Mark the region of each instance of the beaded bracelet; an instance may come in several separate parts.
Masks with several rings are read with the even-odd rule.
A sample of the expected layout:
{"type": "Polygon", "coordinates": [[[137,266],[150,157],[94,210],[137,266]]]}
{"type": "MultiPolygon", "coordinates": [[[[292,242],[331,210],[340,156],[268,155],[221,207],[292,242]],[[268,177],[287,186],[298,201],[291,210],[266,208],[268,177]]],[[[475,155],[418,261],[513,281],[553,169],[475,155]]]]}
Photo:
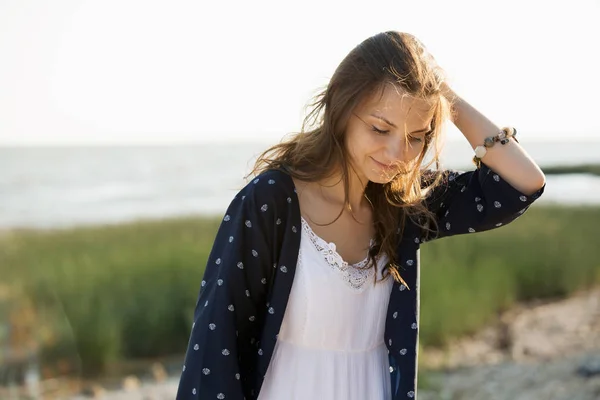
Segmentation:
{"type": "Polygon", "coordinates": [[[512,127],[503,127],[499,133],[495,136],[487,137],[484,141],[483,145],[478,146],[474,149],[475,153],[473,160],[474,164],[479,168],[481,164],[481,159],[485,156],[487,152],[487,148],[490,148],[494,146],[496,142],[500,142],[503,145],[507,144],[510,140],[512,138],[518,143],[516,136],[517,132],[516,128],[512,127]]]}

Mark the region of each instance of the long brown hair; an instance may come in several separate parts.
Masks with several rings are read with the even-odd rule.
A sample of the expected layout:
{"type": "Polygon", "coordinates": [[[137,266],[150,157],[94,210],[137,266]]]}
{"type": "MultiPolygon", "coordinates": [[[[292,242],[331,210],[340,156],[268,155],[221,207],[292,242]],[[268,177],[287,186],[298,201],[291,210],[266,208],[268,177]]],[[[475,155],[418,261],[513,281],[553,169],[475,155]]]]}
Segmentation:
{"type": "Polygon", "coordinates": [[[390,31],[377,34],[365,40],[353,49],[338,66],[328,84],[308,105],[310,112],[306,115],[301,130],[263,152],[258,158],[250,175],[257,175],[267,170],[278,169],[299,180],[310,182],[320,182],[341,170],[345,191],[345,208],[349,208],[349,176],[351,167],[345,141],[345,133],[348,121],[354,110],[361,101],[390,85],[395,85],[413,98],[425,100],[432,108],[431,130],[425,137],[423,149],[414,162],[415,167],[405,174],[399,174],[387,184],[368,183],[364,194],[373,206],[373,221],[375,229],[375,244],[369,252],[370,265],[377,270],[376,256],[383,253],[389,260],[384,269],[384,277],[390,274],[398,281],[404,283],[397,264],[396,247],[402,237],[405,222],[408,217],[425,229],[432,224],[437,229],[433,216],[424,203],[425,192],[439,183],[440,174],[434,174],[432,179],[423,179],[423,171],[434,165],[439,169],[440,140],[444,121],[451,115],[451,103],[442,94],[440,87],[444,80],[444,74],[419,40],[408,33],[390,31]],[[424,161],[427,154],[428,162],[424,161]]]}

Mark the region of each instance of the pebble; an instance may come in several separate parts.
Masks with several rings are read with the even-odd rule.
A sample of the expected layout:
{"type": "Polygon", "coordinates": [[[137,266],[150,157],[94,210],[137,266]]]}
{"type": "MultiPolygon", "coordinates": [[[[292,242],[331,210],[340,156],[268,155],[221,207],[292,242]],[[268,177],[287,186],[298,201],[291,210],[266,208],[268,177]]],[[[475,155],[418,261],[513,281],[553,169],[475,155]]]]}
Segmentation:
{"type": "MultiPolygon", "coordinates": [[[[438,400],[442,399],[465,400],[598,400],[600,392],[600,373],[584,378],[572,372],[579,366],[587,365],[588,355],[584,354],[541,363],[521,363],[509,362],[500,364],[456,369],[431,375],[428,380],[428,390],[420,390],[418,395],[420,400],[438,400]]],[[[600,359],[600,350],[592,357],[596,360],[600,359]]],[[[596,366],[595,362],[591,365],[596,366]]]]}
{"type": "Polygon", "coordinates": [[[590,357],[584,360],[578,368],[577,373],[581,376],[587,378],[595,376],[600,376],[600,355],[594,357],[590,357]]]}
{"type": "MultiPolygon", "coordinates": [[[[162,382],[141,382],[137,388],[133,388],[111,391],[104,391],[98,398],[102,400],[173,400],[176,395],[179,377],[170,377],[162,382]]],[[[90,397],[83,394],[70,398],[70,400],[89,400],[90,397]]]]}

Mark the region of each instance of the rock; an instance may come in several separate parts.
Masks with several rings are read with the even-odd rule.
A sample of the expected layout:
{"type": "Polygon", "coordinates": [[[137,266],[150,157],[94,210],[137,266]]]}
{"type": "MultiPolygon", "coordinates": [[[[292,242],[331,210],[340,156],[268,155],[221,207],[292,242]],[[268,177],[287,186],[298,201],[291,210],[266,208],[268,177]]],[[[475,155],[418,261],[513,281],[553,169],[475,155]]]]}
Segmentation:
{"type": "Polygon", "coordinates": [[[87,385],[82,389],[81,394],[82,395],[87,397],[98,398],[102,397],[105,393],[106,392],[102,386],[95,384],[89,384],[91,385],[87,385]]]}
{"type": "Polygon", "coordinates": [[[583,361],[577,370],[577,374],[586,378],[594,376],[600,376],[600,356],[595,357],[590,357],[583,361]]]}
{"type": "Polygon", "coordinates": [[[161,363],[157,362],[153,364],[152,363],[151,370],[152,375],[156,382],[160,382],[164,381],[167,377],[168,376],[165,368],[161,363]]]}
{"type": "Polygon", "coordinates": [[[426,374],[427,389],[419,390],[419,400],[430,400],[600,400],[600,288],[555,302],[538,302],[519,306],[504,313],[497,324],[489,327],[471,336],[452,341],[446,350],[425,349],[420,366],[439,370],[426,374]]]}
{"type": "Polygon", "coordinates": [[[122,382],[122,388],[126,391],[132,391],[137,390],[140,386],[141,385],[140,381],[136,376],[130,375],[126,377],[125,377],[122,382]]]}
{"type": "Polygon", "coordinates": [[[536,302],[519,306],[502,314],[496,323],[471,336],[452,340],[446,349],[431,349],[425,348],[420,357],[421,367],[434,369],[467,366],[495,364],[506,361],[529,362],[544,362],[561,358],[568,354],[579,354],[600,348],[600,289],[595,289],[585,293],[579,293],[569,298],[554,302],[536,302]]]}
{"type": "MultiPolygon", "coordinates": [[[[532,362],[521,363],[513,362],[506,362],[495,365],[477,366],[433,373],[427,378],[429,389],[418,392],[420,400],[438,400],[442,399],[465,400],[598,400],[600,392],[600,374],[586,379],[572,373],[576,366],[581,365],[589,355],[582,356],[568,356],[542,363],[532,362]]],[[[594,357],[600,357],[598,351],[594,357]]]]}

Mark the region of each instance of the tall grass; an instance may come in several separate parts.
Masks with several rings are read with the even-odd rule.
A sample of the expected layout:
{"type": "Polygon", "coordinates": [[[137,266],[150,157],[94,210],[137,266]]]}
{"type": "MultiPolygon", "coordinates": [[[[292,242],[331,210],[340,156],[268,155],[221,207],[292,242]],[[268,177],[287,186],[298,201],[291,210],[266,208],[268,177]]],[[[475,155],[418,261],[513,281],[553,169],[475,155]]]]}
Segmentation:
{"type": "MultiPolygon", "coordinates": [[[[44,356],[47,362],[59,359],[69,351],[78,353],[84,373],[97,373],[116,360],[150,357],[182,353],[186,347],[195,302],[204,267],[220,220],[190,217],[169,220],[140,222],[122,225],[51,231],[14,231],[0,235],[0,277],[15,286],[20,284],[35,303],[46,330],[44,356]]],[[[519,301],[543,297],[559,297],[600,283],[600,208],[543,207],[535,205],[524,216],[508,226],[489,232],[444,239],[424,245],[421,252],[422,276],[421,341],[423,345],[440,345],[451,337],[471,332],[485,324],[500,311],[519,301]]]]}
{"type": "Polygon", "coordinates": [[[423,246],[421,252],[422,278],[421,338],[426,345],[444,344],[448,338],[472,332],[488,322],[498,313],[510,307],[516,302],[544,298],[559,298],[600,283],[600,207],[540,207],[536,205],[523,216],[509,225],[492,231],[439,240],[423,246]]]}

